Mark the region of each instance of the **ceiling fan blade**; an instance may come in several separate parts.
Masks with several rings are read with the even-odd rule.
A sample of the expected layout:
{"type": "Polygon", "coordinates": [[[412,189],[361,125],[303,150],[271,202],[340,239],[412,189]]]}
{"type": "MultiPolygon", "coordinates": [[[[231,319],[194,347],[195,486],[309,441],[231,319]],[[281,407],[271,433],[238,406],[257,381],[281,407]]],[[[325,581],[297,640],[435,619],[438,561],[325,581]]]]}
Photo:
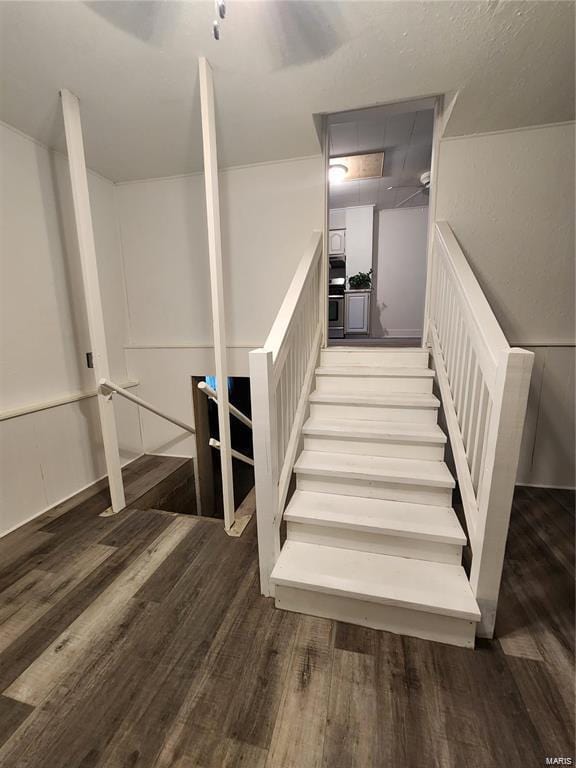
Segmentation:
{"type": "Polygon", "coordinates": [[[395,205],[395,208],[398,208],[404,205],[404,204],[412,199],[424,191],[424,188],[419,188],[416,192],[410,195],[399,203],[395,205]]]}
{"type": "Polygon", "coordinates": [[[268,36],[272,55],[275,59],[277,68],[299,66],[327,58],[340,48],[348,38],[348,26],[347,19],[337,3],[306,2],[294,2],[294,0],[276,0],[276,2],[260,3],[269,32],[268,36]]]}

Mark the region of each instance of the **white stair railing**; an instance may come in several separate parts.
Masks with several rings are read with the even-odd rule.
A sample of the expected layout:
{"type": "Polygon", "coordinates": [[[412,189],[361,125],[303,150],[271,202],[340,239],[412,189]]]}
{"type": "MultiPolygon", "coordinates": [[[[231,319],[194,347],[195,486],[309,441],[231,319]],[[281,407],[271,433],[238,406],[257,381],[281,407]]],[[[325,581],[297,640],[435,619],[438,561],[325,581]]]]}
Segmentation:
{"type": "MultiPolygon", "coordinates": [[[[248,427],[252,429],[252,421],[241,411],[229,402],[228,407],[229,412],[248,427]]],[[[217,404],[218,400],[217,392],[205,382],[199,382],[197,386],[200,391],[217,404]]]]}
{"type": "Polygon", "coordinates": [[[194,427],[166,413],[155,406],[109,380],[102,378],[99,382],[99,388],[102,393],[110,395],[115,393],[160,417],[193,434],[195,433],[194,427]]]}
{"type": "Polygon", "coordinates": [[[249,352],[255,469],[256,503],[261,590],[264,595],[272,595],[270,575],[280,552],[280,525],[295,461],[322,338],[322,237],[320,232],[314,232],[263,347],[249,352]]]}
{"type": "Polygon", "coordinates": [[[533,354],[525,350],[510,347],[448,223],[437,222],[434,233],[429,300],[425,325],[435,367],[465,515],[472,555],[470,582],[483,615],[477,633],[487,638],[493,635],[498,596],[533,360],[533,354]]]}
{"type": "MultiPolygon", "coordinates": [[[[254,460],[248,456],[234,449],[231,449],[231,455],[244,463],[249,465],[254,466],[254,460]]],[[[210,446],[219,450],[221,449],[221,442],[214,438],[210,438],[209,443],[210,446]]]]}

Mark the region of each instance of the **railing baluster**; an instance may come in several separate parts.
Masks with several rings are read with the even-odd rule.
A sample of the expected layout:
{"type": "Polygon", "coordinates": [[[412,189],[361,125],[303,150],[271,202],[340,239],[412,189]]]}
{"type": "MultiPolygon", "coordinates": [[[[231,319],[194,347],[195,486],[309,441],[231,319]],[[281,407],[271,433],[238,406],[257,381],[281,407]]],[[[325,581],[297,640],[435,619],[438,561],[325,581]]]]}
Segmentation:
{"type": "Polygon", "coordinates": [[[469,466],[472,467],[472,452],[474,444],[477,421],[479,417],[480,399],[482,383],[482,377],[480,367],[476,360],[476,364],[474,375],[471,400],[470,415],[467,428],[465,446],[469,466]]]}
{"type": "Polygon", "coordinates": [[[438,263],[441,275],[440,288],[440,302],[438,326],[439,339],[443,349],[445,345],[445,341],[447,317],[447,281],[446,272],[443,264],[439,258],[438,263]]]}
{"type": "Polygon", "coordinates": [[[477,493],[483,449],[483,442],[485,433],[487,413],[489,404],[489,395],[488,390],[483,380],[481,384],[480,404],[477,422],[476,424],[473,447],[471,454],[471,471],[473,486],[476,493],[477,493]]]}
{"type": "Polygon", "coordinates": [[[465,331],[464,327],[463,318],[459,312],[459,319],[456,334],[455,344],[454,363],[453,367],[454,371],[453,376],[453,385],[452,392],[459,424],[461,423],[460,416],[457,405],[459,401],[461,388],[461,371],[463,347],[463,340],[465,331]]]}
{"type": "Polygon", "coordinates": [[[462,323],[462,330],[460,350],[460,359],[457,372],[458,388],[456,403],[455,407],[458,415],[458,420],[462,431],[464,417],[463,410],[463,403],[465,396],[467,381],[467,371],[469,344],[468,335],[464,323],[462,323]]]}
{"type": "Polygon", "coordinates": [[[467,452],[469,441],[469,429],[474,397],[474,392],[476,381],[477,367],[477,363],[472,345],[468,338],[468,361],[465,391],[465,397],[463,405],[462,436],[465,450],[467,452]]]}
{"type": "Polygon", "coordinates": [[[492,403],[489,399],[486,411],[486,416],[484,421],[483,434],[481,443],[482,447],[481,451],[481,455],[479,463],[478,484],[477,497],[478,505],[480,505],[482,501],[482,479],[484,474],[486,461],[487,447],[489,432],[492,409],[492,403]]]}

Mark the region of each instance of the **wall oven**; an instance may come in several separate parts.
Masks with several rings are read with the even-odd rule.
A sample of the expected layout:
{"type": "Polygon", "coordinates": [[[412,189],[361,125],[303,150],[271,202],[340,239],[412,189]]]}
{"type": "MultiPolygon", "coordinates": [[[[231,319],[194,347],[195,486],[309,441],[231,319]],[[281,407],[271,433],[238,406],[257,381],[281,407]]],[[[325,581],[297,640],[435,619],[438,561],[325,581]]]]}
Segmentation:
{"type": "Polygon", "coordinates": [[[328,312],[329,338],[344,338],[344,294],[334,294],[330,293],[328,297],[328,312]]]}

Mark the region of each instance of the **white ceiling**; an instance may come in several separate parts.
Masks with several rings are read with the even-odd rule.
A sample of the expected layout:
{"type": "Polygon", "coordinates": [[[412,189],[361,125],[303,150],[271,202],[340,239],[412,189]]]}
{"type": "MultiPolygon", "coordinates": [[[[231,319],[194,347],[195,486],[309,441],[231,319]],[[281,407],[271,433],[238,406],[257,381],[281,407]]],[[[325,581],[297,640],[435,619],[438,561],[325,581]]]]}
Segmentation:
{"type": "Polygon", "coordinates": [[[81,98],[88,164],[110,179],[121,180],[177,174],[202,169],[197,62],[198,55],[206,55],[214,66],[221,162],[225,166],[314,154],[319,150],[312,115],[440,93],[460,92],[447,127],[447,134],[456,135],[574,119],[574,5],[570,2],[467,2],[387,2],[312,2],[228,0],[228,17],[223,23],[220,43],[210,37],[214,8],[212,0],[200,2],[149,1],[47,2],[1,2],[0,119],[51,146],[64,147],[57,92],[66,86],[81,98]]]}
{"type": "MultiPolygon", "coordinates": [[[[404,111],[399,111],[401,105],[395,105],[395,109],[377,108],[338,114],[328,119],[328,130],[331,157],[384,150],[384,165],[382,178],[347,181],[329,185],[329,206],[334,208],[373,204],[378,208],[392,208],[418,189],[419,176],[430,168],[433,132],[434,113],[430,106],[420,102],[404,107],[404,111]],[[414,185],[412,189],[388,189],[402,185],[414,185]],[[418,109],[426,105],[429,109],[418,109]]],[[[426,206],[429,198],[421,193],[408,202],[406,206],[426,206]]]]}

